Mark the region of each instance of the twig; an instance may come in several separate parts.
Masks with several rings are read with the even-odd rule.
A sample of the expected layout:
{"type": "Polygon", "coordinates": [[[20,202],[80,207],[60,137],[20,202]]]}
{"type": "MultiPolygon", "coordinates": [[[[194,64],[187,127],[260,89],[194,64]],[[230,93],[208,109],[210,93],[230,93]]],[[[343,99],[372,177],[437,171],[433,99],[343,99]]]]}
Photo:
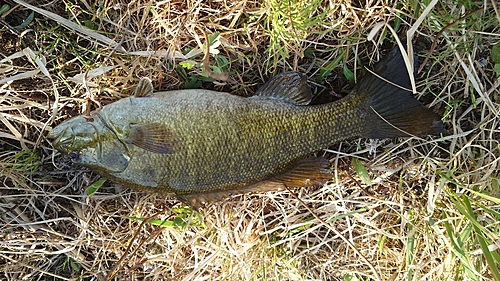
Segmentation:
{"type": "Polygon", "coordinates": [[[210,48],[210,44],[208,36],[205,30],[201,29],[198,25],[197,27],[204,33],[205,43],[206,48],[205,51],[203,61],[203,68],[205,72],[206,72],[208,76],[217,80],[223,81],[227,81],[229,79],[229,75],[226,73],[214,73],[209,66],[210,48]]]}

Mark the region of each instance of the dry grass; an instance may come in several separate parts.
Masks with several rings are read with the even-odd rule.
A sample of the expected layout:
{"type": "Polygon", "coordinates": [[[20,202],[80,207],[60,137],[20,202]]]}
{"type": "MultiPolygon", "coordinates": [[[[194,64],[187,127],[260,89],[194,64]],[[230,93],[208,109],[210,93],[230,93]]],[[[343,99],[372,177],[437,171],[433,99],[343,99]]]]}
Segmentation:
{"type": "Polygon", "coordinates": [[[0,51],[1,55],[0,83],[0,277],[4,280],[312,280],[498,280],[500,235],[499,140],[499,78],[491,51],[499,42],[499,7],[487,3],[484,9],[475,11],[483,3],[431,1],[435,9],[423,11],[425,7],[390,1],[289,1],[295,6],[282,6],[280,1],[67,1],[37,1],[35,19],[28,27],[13,28],[29,18],[32,9],[18,6],[1,15],[0,51]],[[140,77],[151,77],[156,90],[197,86],[249,96],[272,74],[292,69],[308,74],[318,95],[315,102],[325,102],[346,94],[351,86],[342,73],[344,65],[360,77],[360,64],[368,64],[395,44],[392,28],[402,39],[409,30],[419,55],[424,58],[437,34],[437,45],[415,82],[419,98],[442,115],[449,132],[444,138],[344,142],[322,152],[333,162],[334,180],[321,188],[297,188],[292,190],[300,200],[287,191],[236,196],[203,209],[201,213],[193,212],[172,198],[127,190],[108,182],[90,197],[84,189],[98,181],[98,176],[84,169],[70,165],[68,160],[58,154],[53,158],[51,146],[43,137],[50,128],[68,117],[84,113],[129,95],[140,77]],[[220,36],[212,44],[210,63],[214,72],[228,72],[232,77],[226,81],[214,81],[203,76],[203,31],[220,36]],[[373,186],[363,184],[351,164],[352,157],[359,157],[368,169],[373,186]]]}

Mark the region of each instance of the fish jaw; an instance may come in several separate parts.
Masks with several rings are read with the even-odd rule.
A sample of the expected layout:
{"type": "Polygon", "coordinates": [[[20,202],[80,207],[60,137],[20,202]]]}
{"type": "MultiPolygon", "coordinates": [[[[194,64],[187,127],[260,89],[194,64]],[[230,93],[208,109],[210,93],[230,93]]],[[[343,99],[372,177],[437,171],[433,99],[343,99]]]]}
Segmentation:
{"type": "Polygon", "coordinates": [[[54,147],[61,152],[65,154],[81,150],[85,146],[95,146],[97,134],[95,128],[82,116],[78,116],[67,120],[62,123],[54,128],[46,137],[50,139],[54,139],[52,143],[54,147]]]}
{"type": "Polygon", "coordinates": [[[65,121],[53,129],[46,137],[53,140],[52,146],[62,153],[68,156],[73,163],[88,167],[102,174],[106,174],[120,172],[124,171],[128,165],[130,159],[126,145],[119,140],[116,135],[101,122],[99,117],[89,121],[82,116],[78,116],[65,121]]]}

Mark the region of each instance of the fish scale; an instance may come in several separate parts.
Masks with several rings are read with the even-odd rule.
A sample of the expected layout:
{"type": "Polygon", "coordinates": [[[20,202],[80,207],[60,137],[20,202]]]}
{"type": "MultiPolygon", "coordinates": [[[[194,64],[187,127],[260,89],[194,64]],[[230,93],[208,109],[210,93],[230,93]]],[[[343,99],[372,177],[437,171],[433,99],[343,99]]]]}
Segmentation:
{"type": "MultiPolygon", "coordinates": [[[[246,98],[224,93],[205,90],[182,90],[154,93],[151,81],[145,78],[140,81],[134,95],[103,107],[91,121],[79,116],[65,121],[51,131],[47,137],[54,139],[53,144],[58,150],[70,156],[73,162],[88,167],[105,177],[125,186],[155,192],[175,193],[179,198],[196,207],[204,202],[217,200],[229,194],[282,188],[286,186],[312,185],[324,182],[331,177],[326,159],[307,156],[340,141],[357,137],[375,138],[438,134],[445,130],[437,114],[433,113],[411,96],[408,91],[389,83],[370,73],[363,77],[348,96],[338,101],[320,105],[307,105],[312,98],[305,75],[293,72],[287,72],[276,76],[263,86],[254,97],[246,98]]],[[[408,74],[400,70],[405,68],[400,54],[396,48],[374,68],[386,80],[398,82],[400,86],[409,86],[408,74]]]]}

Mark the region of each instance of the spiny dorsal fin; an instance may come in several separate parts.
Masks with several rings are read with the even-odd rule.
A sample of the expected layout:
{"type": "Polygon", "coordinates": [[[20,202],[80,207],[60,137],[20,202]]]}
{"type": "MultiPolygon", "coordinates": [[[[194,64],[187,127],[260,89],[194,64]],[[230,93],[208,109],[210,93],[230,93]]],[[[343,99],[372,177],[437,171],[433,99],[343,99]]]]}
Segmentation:
{"type": "Polygon", "coordinates": [[[311,91],[307,83],[307,75],[301,73],[293,72],[285,72],[279,74],[272,78],[257,90],[255,96],[267,97],[271,97],[280,99],[285,100],[294,104],[299,105],[308,105],[312,99],[311,91]]]}
{"type": "Polygon", "coordinates": [[[135,89],[134,94],[135,97],[148,97],[152,95],[153,93],[153,87],[152,83],[150,79],[146,77],[143,78],[142,77],[135,89]]]}
{"type": "Polygon", "coordinates": [[[175,140],[171,132],[167,129],[161,124],[130,124],[130,133],[125,142],[131,143],[143,149],[154,153],[165,154],[172,154],[172,151],[175,140]]]}

